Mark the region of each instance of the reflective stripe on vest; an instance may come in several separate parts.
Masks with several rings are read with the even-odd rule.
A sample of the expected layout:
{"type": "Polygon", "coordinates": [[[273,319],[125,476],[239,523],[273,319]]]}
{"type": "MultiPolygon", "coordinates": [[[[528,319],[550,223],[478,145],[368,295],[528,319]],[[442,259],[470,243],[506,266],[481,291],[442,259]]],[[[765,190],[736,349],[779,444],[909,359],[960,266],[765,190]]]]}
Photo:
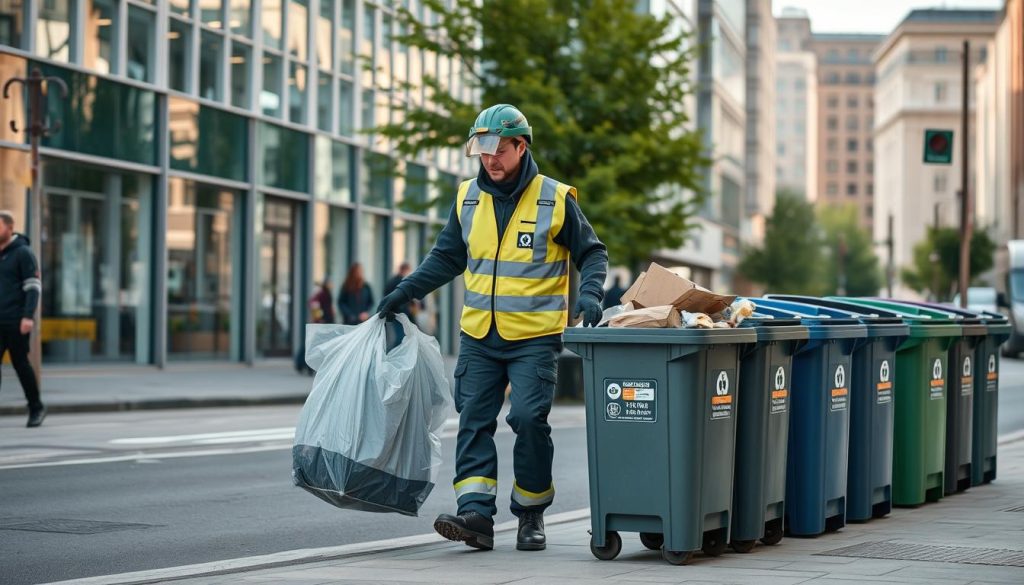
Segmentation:
{"type": "Polygon", "coordinates": [[[553,485],[543,492],[531,492],[524,489],[514,482],[512,495],[512,499],[519,504],[525,507],[538,506],[550,503],[553,499],[555,491],[553,485]]]}
{"type": "Polygon", "coordinates": [[[461,325],[464,332],[478,339],[485,337],[494,322],[502,339],[513,341],[563,333],[568,316],[569,250],[553,241],[565,222],[566,196],[577,196],[574,188],[539,174],[523,191],[500,242],[493,196],[480,189],[476,180],[467,181],[460,185],[457,202],[457,211],[464,241],[467,247],[466,290],[461,325]]]}
{"type": "Polygon", "coordinates": [[[497,495],[497,480],[485,477],[470,477],[454,483],[454,487],[457,499],[468,494],[479,494],[488,495],[494,497],[497,495]]]}

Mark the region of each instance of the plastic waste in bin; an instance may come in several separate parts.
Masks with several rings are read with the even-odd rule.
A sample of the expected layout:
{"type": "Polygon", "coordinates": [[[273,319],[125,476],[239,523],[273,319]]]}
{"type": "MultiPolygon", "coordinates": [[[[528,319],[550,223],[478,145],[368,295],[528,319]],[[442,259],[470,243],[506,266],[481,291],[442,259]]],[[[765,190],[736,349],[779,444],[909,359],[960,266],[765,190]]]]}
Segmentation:
{"type": "Polygon", "coordinates": [[[661,550],[666,561],[684,565],[698,548],[711,555],[721,554],[727,545],[732,514],[732,487],[740,347],[757,341],[753,328],[702,330],[690,329],[568,328],[563,335],[566,348],[583,357],[592,532],[591,551],[599,559],[610,560],[622,550],[619,531],[638,532],[645,547],[661,550]]]}
{"type": "MultiPolygon", "coordinates": [[[[973,403],[970,436],[971,471],[970,484],[974,486],[992,481],[996,475],[998,411],[999,347],[1010,336],[1011,326],[1007,318],[1001,314],[985,312],[976,312],[950,306],[931,303],[912,303],[958,315],[974,323],[983,323],[986,329],[986,336],[975,344],[973,364],[973,403]]],[[[949,435],[949,419],[950,409],[947,409],[947,436],[949,435]]],[[[962,478],[957,486],[963,489],[962,478]]],[[[947,451],[947,463],[950,455],[947,451]]]]}
{"type": "Polygon", "coordinates": [[[909,335],[909,328],[897,314],[879,309],[871,309],[869,313],[862,307],[839,301],[792,295],[767,295],[767,298],[816,305],[841,312],[840,315],[857,319],[867,327],[867,339],[855,349],[853,356],[853,376],[851,386],[850,433],[847,490],[847,521],[864,521],[888,515],[892,507],[893,426],[894,422],[893,394],[896,347],[909,335]]]}
{"type": "Polygon", "coordinates": [[[779,318],[799,317],[809,333],[808,341],[798,349],[794,357],[789,435],[788,440],[785,521],[787,531],[792,535],[809,536],[837,530],[845,525],[849,429],[849,396],[852,377],[852,354],[859,341],[866,337],[866,328],[854,319],[829,316],[829,309],[768,299],[753,299],[758,312],[779,318]]]}
{"type": "Polygon", "coordinates": [[[941,499],[944,493],[946,422],[946,396],[949,348],[962,336],[962,328],[954,321],[919,307],[863,298],[826,297],[831,300],[843,301],[864,307],[868,311],[882,309],[898,315],[909,325],[909,336],[897,347],[894,396],[893,506],[914,506],[941,499]]]}
{"type": "Polygon", "coordinates": [[[783,536],[786,487],[786,459],[790,412],[790,399],[793,356],[799,345],[808,338],[808,332],[798,319],[775,319],[756,314],[743,321],[742,328],[752,328],[757,334],[757,342],[742,347],[739,380],[741,399],[736,406],[738,410],[733,491],[733,511],[730,540],[731,547],[738,552],[750,552],[758,539],[769,545],[778,543],[783,536]]]}

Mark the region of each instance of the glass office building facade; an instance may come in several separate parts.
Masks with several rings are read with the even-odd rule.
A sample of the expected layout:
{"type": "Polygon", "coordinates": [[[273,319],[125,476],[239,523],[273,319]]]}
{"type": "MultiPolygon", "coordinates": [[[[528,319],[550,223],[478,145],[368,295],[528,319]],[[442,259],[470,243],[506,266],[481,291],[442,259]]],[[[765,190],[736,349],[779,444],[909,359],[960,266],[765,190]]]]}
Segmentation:
{"type": "MultiPolygon", "coordinates": [[[[395,5],[405,6],[422,18],[431,18],[417,1],[309,0],[0,0],[0,81],[25,76],[35,67],[68,83],[68,99],[48,98],[47,116],[61,131],[42,140],[42,235],[43,280],[43,363],[163,363],[197,359],[248,362],[298,352],[313,284],[329,277],[335,298],[351,262],[361,262],[376,299],[400,262],[421,262],[447,212],[425,208],[441,183],[452,188],[472,170],[459,151],[432,151],[415,160],[393,158],[391,145],[371,128],[397,119],[403,105],[429,103],[425,90],[407,91],[406,80],[418,88],[425,71],[435,74],[455,92],[470,97],[458,64],[396,43],[395,5]]],[[[16,90],[0,107],[0,206],[16,213],[18,231],[26,231],[31,176],[27,137],[8,128],[8,119],[26,127],[26,94],[16,90]]],[[[455,344],[457,292],[450,285],[428,299],[421,324],[451,352],[455,344]]]]}

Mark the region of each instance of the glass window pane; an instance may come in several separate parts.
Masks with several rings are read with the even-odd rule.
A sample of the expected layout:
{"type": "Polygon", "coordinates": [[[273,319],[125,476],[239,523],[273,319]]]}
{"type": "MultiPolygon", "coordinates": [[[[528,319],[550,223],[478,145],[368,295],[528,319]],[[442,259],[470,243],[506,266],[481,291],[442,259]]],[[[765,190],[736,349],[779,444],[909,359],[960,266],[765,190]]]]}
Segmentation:
{"type": "Polygon", "coordinates": [[[219,102],[222,98],[221,84],[224,42],[222,35],[205,31],[201,35],[202,45],[200,51],[201,60],[200,64],[199,93],[200,97],[219,102]]]}
{"type": "Polygon", "coordinates": [[[320,0],[320,14],[317,21],[316,54],[317,64],[320,68],[328,71],[333,70],[334,65],[333,56],[333,24],[334,0],[320,0]]]}
{"type": "Polygon", "coordinates": [[[263,185],[305,193],[308,189],[307,171],[308,149],[307,135],[301,132],[265,123],[258,123],[257,166],[257,182],[263,185]]]}
{"type": "Polygon", "coordinates": [[[291,0],[289,4],[288,27],[288,50],[290,54],[296,57],[303,62],[307,60],[307,54],[309,22],[308,0],[291,0]]]}
{"type": "Polygon", "coordinates": [[[339,33],[341,72],[350,75],[354,75],[355,43],[356,41],[354,33],[355,11],[355,0],[343,0],[341,19],[341,26],[339,33]]]}
{"type": "Polygon", "coordinates": [[[362,41],[360,47],[360,56],[368,61],[364,64],[370,68],[363,68],[363,83],[364,87],[372,86],[374,82],[374,69],[376,65],[376,10],[370,5],[364,4],[364,18],[362,34],[362,41]]]}
{"type": "Polygon", "coordinates": [[[198,104],[192,100],[170,97],[168,101],[169,122],[168,127],[170,144],[169,155],[171,168],[194,173],[205,174],[240,181],[247,181],[246,162],[247,126],[245,117],[198,104]]]}
{"type": "Polygon", "coordinates": [[[16,48],[22,48],[21,46],[23,35],[25,8],[23,0],[2,0],[0,3],[0,45],[4,45],[16,48]]]}
{"type": "Polygon", "coordinates": [[[333,79],[331,75],[320,73],[317,94],[317,108],[318,128],[328,132],[332,131],[332,112],[331,103],[333,79]]]}
{"type": "Polygon", "coordinates": [[[127,53],[126,74],[129,78],[150,83],[154,82],[155,72],[155,15],[150,11],[133,6],[128,6],[129,24],[127,34],[127,53]]]}
{"type": "Polygon", "coordinates": [[[47,113],[51,121],[60,121],[62,128],[60,132],[43,138],[42,145],[87,154],[110,157],[133,162],[155,165],[156,96],[153,92],[125,85],[117,82],[43,63],[38,63],[44,76],[51,75],[59,77],[65,81],[69,89],[68,100],[49,99],[47,113]]]}
{"type": "Polygon", "coordinates": [[[340,320],[337,315],[336,302],[339,286],[344,279],[349,265],[350,246],[349,241],[351,212],[343,208],[335,207],[322,202],[315,206],[314,225],[313,274],[316,285],[320,285],[327,281],[331,299],[331,306],[335,319],[328,322],[335,322],[340,320]]]}
{"type": "Polygon", "coordinates": [[[361,189],[362,201],[367,205],[379,207],[389,207],[391,203],[392,181],[395,173],[393,160],[384,155],[370,152],[366,152],[363,157],[363,163],[360,175],[362,184],[361,189]]]}
{"type": "Polygon", "coordinates": [[[213,28],[222,28],[223,25],[222,20],[222,0],[198,0],[198,7],[200,15],[200,21],[204,24],[213,28]]]}
{"type": "Polygon", "coordinates": [[[339,89],[339,107],[338,111],[339,119],[339,133],[348,136],[352,136],[354,132],[354,126],[355,122],[354,117],[355,113],[354,108],[354,88],[352,83],[341,79],[339,89]]]}
{"type": "Polygon", "coordinates": [[[283,17],[281,0],[263,0],[261,20],[263,29],[263,34],[264,44],[271,47],[279,49],[282,47],[282,37],[283,17]]]}
{"type": "Polygon", "coordinates": [[[57,61],[66,62],[70,61],[70,50],[72,43],[72,8],[73,4],[71,0],[52,0],[39,5],[38,20],[36,27],[35,54],[41,57],[57,61]]]}
{"type": "Polygon", "coordinates": [[[324,136],[318,136],[316,140],[315,181],[315,194],[318,199],[342,203],[352,203],[351,184],[351,165],[352,147],[344,143],[332,140],[324,136]]]}
{"type": "Polygon", "coordinates": [[[114,4],[114,0],[90,0],[85,9],[85,46],[82,58],[82,66],[100,73],[113,73],[117,71],[117,66],[114,61],[114,41],[117,37],[117,8],[114,4]]]}
{"type": "Polygon", "coordinates": [[[185,16],[190,16],[190,12],[189,9],[191,0],[169,0],[169,7],[171,12],[177,14],[185,16]]]}
{"type": "Polygon", "coordinates": [[[371,288],[376,298],[380,298],[385,282],[387,272],[385,251],[387,250],[387,217],[370,213],[363,213],[359,225],[360,255],[359,260],[362,264],[365,281],[371,288]]]}
{"type": "Polygon", "coordinates": [[[280,86],[282,78],[282,65],[280,57],[265,54],[263,58],[263,87],[260,96],[260,108],[264,115],[277,117],[281,115],[281,99],[280,86]]]}
{"type": "Polygon", "coordinates": [[[293,282],[296,203],[268,196],[261,196],[262,224],[259,236],[258,271],[260,283],[256,329],[257,335],[257,348],[261,356],[292,356],[292,332],[293,328],[292,307],[295,297],[293,282]]]}
{"type": "Polygon", "coordinates": [[[231,70],[231,105],[241,108],[249,108],[249,65],[251,58],[251,47],[242,43],[235,41],[232,43],[231,70]]]}
{"type": "Polygon", "coordinates": [[[307,73],[306,67],[299,65],[295,62],[290,62],[289,91],[289,120],[296,123],[301,123],[305,122],[306,101],[307,73]]]}
{"type": "Polygon", "coordinates": [[[362,94],[361,113],[361,124],[360,129],[365,131],[374,128],[374,103],[375,95],[373,90],[363,90],[362,94]]]}
{"type": "Polygon", "coordinates": [[[170,88],[182,92],[189,92],[189,67],[191,51],[190,35],[191,31],[190,26],[172,17],[167,37],[168,41],[168,83],[170,88]]]}
{"type": "Polygon", "coordinates": [[[251,0],[229,0],[228,11],[230,29],[232,33],[247,36],[251,36],[251,0]]]}
{"type": "Polygon", "coordinates": [[[241,265],[242,254],[239,243],[240,206],[235,204],[238,192],[172,177],[168,182],[167,237],[167,252],[168,352],[174,358],[208,359],[213,358],[227,359],[231,357],[233,340],[238,338],[240,322],[233,314],[233,302],[240,286],[232,267],[241,265]]]}

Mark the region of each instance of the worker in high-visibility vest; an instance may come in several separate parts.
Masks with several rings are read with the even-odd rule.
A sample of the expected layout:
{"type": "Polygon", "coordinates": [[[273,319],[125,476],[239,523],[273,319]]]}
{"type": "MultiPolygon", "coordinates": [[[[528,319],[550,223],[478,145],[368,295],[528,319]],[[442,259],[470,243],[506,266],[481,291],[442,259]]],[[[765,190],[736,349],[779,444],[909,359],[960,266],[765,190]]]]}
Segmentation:
{"type": "Polygon", "coordinates": [[[561,336],[570,314],[568,305],[570,258],[581,273],[579,295],[572,316],[582,315],[585,326],[597,326],[602,314],[603,285],[607,274],[608,252],[581,211],[575,188],[540,174],[531,154],[532,130],[522,112],[509,104],[499,104],[483,110],[470,128],[466,156],[481,158],[478,177],[461,183],[448,222],[422,264],[381,301],[378,311],[385,317],[413,299],[419,299],[463,273],[465,280],[465,297],[461,320],[461,343],[456,368],[455,406],[460,414],[454,483],[458,504],[457,515],[441,514],[433,526],[444,537],[481,549],[493,549],[493,517],[497,510],[497,456],[493,438],[506,387],[511,382],[510,411],[506,420],[516,434],[511,510],[519,519],[518,550],[544,550],[546,543],[542,513],[553,501],[551,429],[547,422],[556,382],[556,359],[562,348],[561,336]]]}

